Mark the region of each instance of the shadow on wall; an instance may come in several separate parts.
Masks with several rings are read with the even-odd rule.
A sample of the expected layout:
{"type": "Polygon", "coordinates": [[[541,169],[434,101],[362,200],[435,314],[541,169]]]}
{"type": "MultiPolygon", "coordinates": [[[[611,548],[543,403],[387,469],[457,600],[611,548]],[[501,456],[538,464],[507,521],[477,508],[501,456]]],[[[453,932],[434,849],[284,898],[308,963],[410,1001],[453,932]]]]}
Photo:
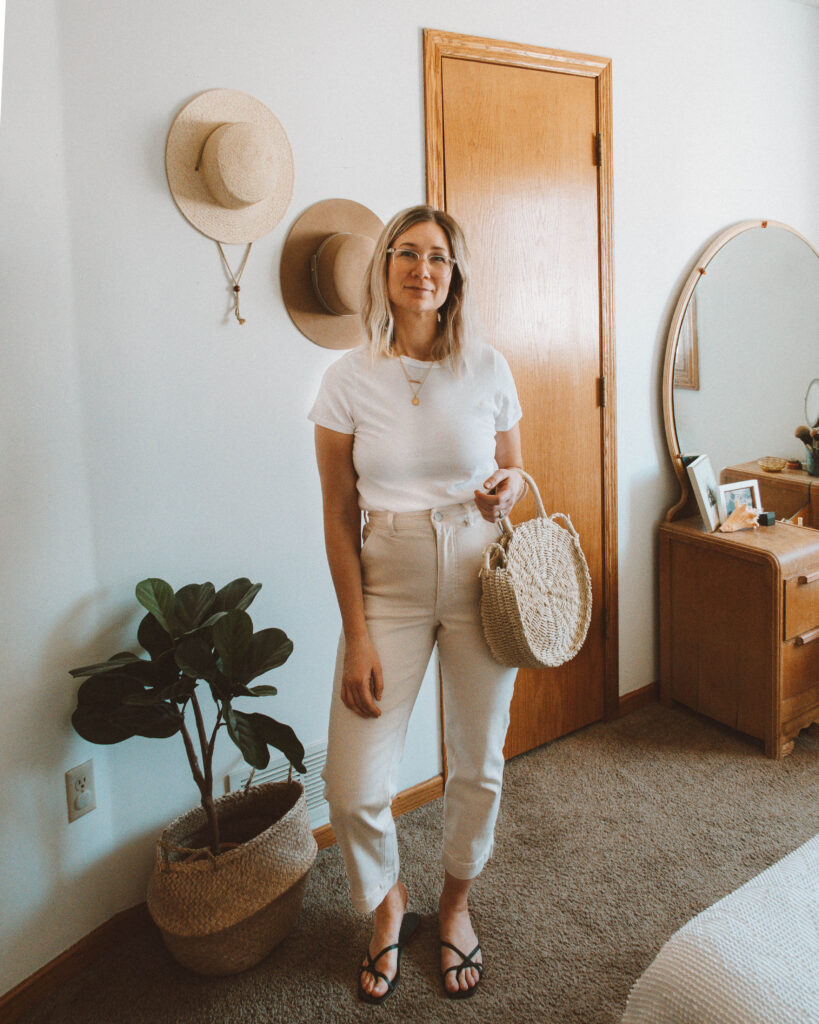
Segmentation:
{"type": "MultiPolygon", "coordinates": [[[[134,901],[134,906],[143,901],[154,862],[144,859],[144,850],[156,840],[156,830],[150,829],[132,837],[71,876],[60,869],[56,855],[51,891],[42,893],[38,910],[27,913],[25,921],[8,932],[8,949],[28,950],[42,946],[44,936],[53,936],[56,932],[55,921],[64,915],[70,930],[68,938],[60,941],[48,960],[53,959],[122,910],[129,908],[116,905],[106,906],[106,901],[122,882],[123,863],[138,863],[140,859],[145,860],[144,868],[140,867],[140,878],[129,880],[129,885],[137,881],[142,897],[134,901]],[[82,905],[92,908],[101,904],[104,908],[102,915],[77,928],[77,908],[82,905]]],[[[25,967],[19,973],[25,973],[25,967]]]]}
{"type": "MultiPolygon", "coordinates": [[[[6,835],[7,851],[16,890],[39,907],[16,931],[10,930],[8,949],[18,951],[21,958],[48,935],[55,942],[54,956],[77,939],[73,926],[78,906],[86,905],[83,933],[97,927],[100,902],[104,919],[112,896],[122,887],[113,880],[128,858],[122,847],[94,860],[94,847],[109,846],[110,819],[103,807],[81,823],[68,824],[63,776],[72,758],[78,762],[88,757],[70,722],[79,682],[71,678],[68,671],[73,665],[94,660],[95,653],[121,643],[134,613],[131,604],[102,621],[101,608],[111,601],[102,589],[81,599],[61,618],[31,664],[32,684],[30,698],[16,711],[15,733],[28,739],[28,745],[20,748],[9,785],[0,789],[0,813],[4,822],[20,824],[19,833],[27,836],[28,850],[13,849],[14,835],[6,835]]],[[[98,748],[94,755],[98,767],[97,780],[104,778],[106,753],[98,748]]],[[[126,849],[145,852],[146,836],[128,839],[126,849]]],[[[14,920],[15,906],[11,899],[7,905],[8,918],[14,920]]],[[[145,863],[145,883],[151,864],[145,863]]]]}

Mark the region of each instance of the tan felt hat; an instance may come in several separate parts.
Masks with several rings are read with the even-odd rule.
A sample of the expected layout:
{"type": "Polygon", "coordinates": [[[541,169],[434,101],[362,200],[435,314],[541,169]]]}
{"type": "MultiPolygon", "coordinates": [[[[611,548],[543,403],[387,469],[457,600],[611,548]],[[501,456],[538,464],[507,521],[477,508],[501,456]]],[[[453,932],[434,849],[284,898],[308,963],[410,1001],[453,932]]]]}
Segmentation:
{"type": "Polygon", "coordinates": [[[224,243],[246,243],[255,241],[271,231],[282,219],[291,200],[293,188],[293,155],[286,133],[275,115],[260,101],[238,90],[214,89],[200,94],[187,104],[174,119],[167,138],[165,160],[168,183],[177,206],[190,223],[208,237],[224,243]]]}
{"type": "Polygon", "coordinates": [[[334,349],[352,348],[366,340],[360,318],[362,282],[377,240],[384,226],[378,217],[363,205],[347,199],[328,199],[310,206],[295,222],[285,242],[280,263],[280,279],[283,299],[294,325],[310,340],[323,347],[334,349]]]}

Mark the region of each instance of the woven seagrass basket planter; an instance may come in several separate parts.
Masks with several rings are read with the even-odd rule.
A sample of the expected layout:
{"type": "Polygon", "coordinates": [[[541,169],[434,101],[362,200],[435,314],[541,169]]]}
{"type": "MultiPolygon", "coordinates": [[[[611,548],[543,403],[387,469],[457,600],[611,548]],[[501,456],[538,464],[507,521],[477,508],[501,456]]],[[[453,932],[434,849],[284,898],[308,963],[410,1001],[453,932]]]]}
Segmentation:
{"type": "Polygon", "coordinates": [[[265,783],[218,798],[215,802],[223,844],[238,844],[214,858],[207,849],[205,812],[198,806],[168,824],[157,845],[156,860],[148,891],[147,905],[169,951],[180,964],[200,974],[223,975],[238,973],[260,962],[289,934],[298,919],[309,872],[317,852],[301,782],[265,783]]]}

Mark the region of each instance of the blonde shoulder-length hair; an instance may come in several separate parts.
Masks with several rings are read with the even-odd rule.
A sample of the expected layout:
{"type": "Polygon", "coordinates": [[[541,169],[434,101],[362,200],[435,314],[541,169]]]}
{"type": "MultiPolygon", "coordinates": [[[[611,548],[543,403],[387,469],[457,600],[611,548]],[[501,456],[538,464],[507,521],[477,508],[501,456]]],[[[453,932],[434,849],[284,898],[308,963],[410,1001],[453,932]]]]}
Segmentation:
{"type": "Polygon", "coordinates": [[[459,371],[467,366],[470,349],[478,342],[478,325],[470,287],[469,255],[462,229],[450,215],[427,205],[419,205],[400,211],[387,223],[378,239],[363,281],[362,319],[372,357],[392,355],[394,320],[387,289],[387,269],[388,251],[400,235],[418,223],[433,222],[439,225],[446,235],[454,262],[447,299],[439,311],[441,327],[431,354],[433,358],[459,371]]]}

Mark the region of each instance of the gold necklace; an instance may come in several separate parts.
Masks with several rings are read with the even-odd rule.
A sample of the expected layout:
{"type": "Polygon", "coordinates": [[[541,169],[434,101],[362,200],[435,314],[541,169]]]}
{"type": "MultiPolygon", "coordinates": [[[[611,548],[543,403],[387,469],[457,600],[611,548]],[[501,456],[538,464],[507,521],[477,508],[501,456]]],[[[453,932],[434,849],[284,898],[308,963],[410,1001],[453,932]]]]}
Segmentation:
{"type": "Polygon", "coordinates": [[[419,394],[424,385],[431,370],[436,364],[437,360],[430,365],[421,381],[413,380],[410,376],[403,361],[402,357],[399,353],[398,357],[404,374],[413,396],[411,400],[414,406],[418,406],[420,402],[419,394]]]}

